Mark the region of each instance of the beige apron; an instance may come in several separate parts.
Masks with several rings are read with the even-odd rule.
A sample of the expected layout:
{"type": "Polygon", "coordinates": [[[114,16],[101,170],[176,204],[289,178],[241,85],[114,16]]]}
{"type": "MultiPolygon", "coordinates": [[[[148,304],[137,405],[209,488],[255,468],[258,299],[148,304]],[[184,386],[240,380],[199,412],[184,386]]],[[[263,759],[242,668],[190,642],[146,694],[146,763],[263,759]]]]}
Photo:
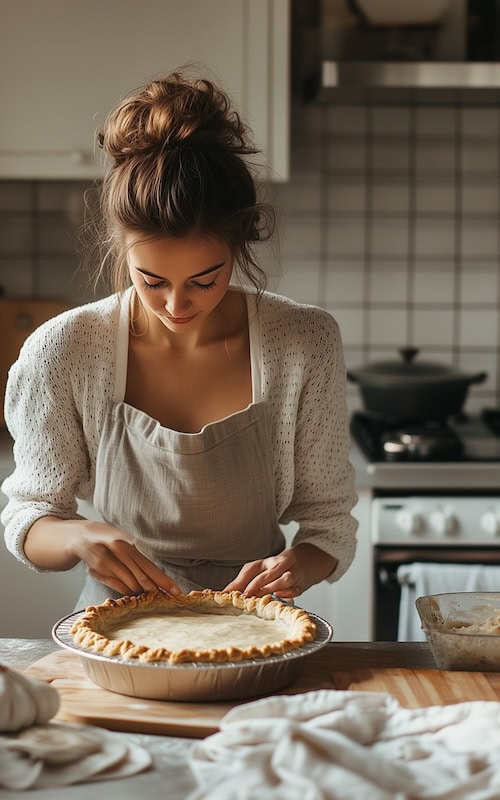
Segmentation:
{"type": "MultiPolygon", "coordinates": [[[[163,427],[154,419],[115,397],[124,393],[123,375],[105,421],[97,453],[94,507],[103,520],[133,534],[137,547],[168,574],[183,591],[206,588],[223,589],[238,573],[244,563],[281,552],[285,541],[276,516],[272,452],[266,424],[266,407],[264,402],[254,402],[262,393],[260,382],[260,348],[257,317],[254,313],[249,319],[253,403],[245,409],[206,426],[198,433],[183,433],[163,427]]],[[[118,597],[117,593],[88,576],[77,607],[103,602],[108,597],[118,597]]]]}

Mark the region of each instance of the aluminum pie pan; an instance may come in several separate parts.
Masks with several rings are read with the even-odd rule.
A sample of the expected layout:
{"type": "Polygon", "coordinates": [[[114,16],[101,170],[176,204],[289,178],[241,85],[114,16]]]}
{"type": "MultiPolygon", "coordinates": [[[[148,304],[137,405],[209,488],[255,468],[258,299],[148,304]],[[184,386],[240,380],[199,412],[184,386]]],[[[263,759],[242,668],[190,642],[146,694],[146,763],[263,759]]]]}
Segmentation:
{"type": "Polygon", "coordinates": [[[263,659],[250,659],[236,662],[212,663],[186,663],[171,665],[165,662],[139,663],[124,659],[119,656],[107,656],[76,644],[70,632],[73,623],[84,614],[83,610],[64,617],[55,624],[52,630],[52,637],[59,646],[79,655],[85,672],[94,683],[113,692],[138,698],[177,701],[205,702],[248,698],[270,693],[289,686],[300,673],[308,656],[324,647],[333,638],[333,628],[327,621],[311,612],[307,612],[318,628],[316,639],[293,651],[263,659]]]}

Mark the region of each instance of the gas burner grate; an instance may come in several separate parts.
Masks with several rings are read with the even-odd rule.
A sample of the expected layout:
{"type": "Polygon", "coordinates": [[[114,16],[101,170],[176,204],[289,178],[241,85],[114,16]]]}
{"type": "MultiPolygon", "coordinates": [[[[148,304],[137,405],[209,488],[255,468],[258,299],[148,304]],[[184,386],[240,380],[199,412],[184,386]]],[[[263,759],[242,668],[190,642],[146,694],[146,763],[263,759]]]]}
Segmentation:
{"type": "Polygon", "coordinates": [[[351,417],[350,426],[351,435],[367,458],[372,462],[384,462],[396,460],[407,461],[430,461],[451,462],[464,460],[464,450],[463,445],[459,437],[446,422],[439,420],[430,420],[413,422],[384,417],[380,417],[356,411],[351,417]],[[391,453],[387,443],[393,433],[396,439],[400,434],[405,432],[418,444],[415,448],[403,447],[400,452],[391,453]]]}
{"type": "Polygon", "coordinates": [[[486,426],[495,436],[495,437],[500,438],[500,409],[496,408],[484,408],[481,413],[481,418],[483,422],[486,426]]]}

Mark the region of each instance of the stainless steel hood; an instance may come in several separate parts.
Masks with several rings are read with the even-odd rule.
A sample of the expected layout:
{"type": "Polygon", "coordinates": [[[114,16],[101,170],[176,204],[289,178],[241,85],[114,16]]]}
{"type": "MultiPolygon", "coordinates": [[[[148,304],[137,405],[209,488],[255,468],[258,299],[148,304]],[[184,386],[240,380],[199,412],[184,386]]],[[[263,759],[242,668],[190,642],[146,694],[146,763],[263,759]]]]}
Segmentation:
{"type": "Polygon", "coordinates": [[[500,63],[486,62],[368,62],[333,61],[322,61],[321,70],[321,91],[325,92],[342,87],[357,87],[361,88],[378,87],[382,88],[449,89],[491,89],[500,88],[500,63]]]}
{"type": "Polygon", "coordinates": [[[330,105],[358,102],[382,102],[389,105],[410,102],[414,100],[430,105],[453,105],[459,102],[465,105],[494,106],[500,102],[500,64],[491,62],[395,62],[369,61],[363,62],[326,60],[321,63],[320,68],[310,79],[304,94],[306,101],[330,105]]]}
{"type": "MultiPolygon", "coordinates": [[[[328,103],[344,102],[348,99],[365,99],[383,97],[386,102],[397,102],[398,98],[418,95],[433,103],[454,102],[459,97],[467,102],[496,103],[500,97],[500,0],[453,0],[449,12],[440,24],[419,26],[379,26],[350,21],[339,20],[338,11],[341,2],[345,6],[347,0],[323,0],[321,10],[313,24],[301,26],[303,62],[311,68],[305,70],[304,99],[328,103]],[[473,9],[490,7],[491,16],[481,15],[473,9]]],[[[349,7],[356,5],[350,0],[349,7]]]]}

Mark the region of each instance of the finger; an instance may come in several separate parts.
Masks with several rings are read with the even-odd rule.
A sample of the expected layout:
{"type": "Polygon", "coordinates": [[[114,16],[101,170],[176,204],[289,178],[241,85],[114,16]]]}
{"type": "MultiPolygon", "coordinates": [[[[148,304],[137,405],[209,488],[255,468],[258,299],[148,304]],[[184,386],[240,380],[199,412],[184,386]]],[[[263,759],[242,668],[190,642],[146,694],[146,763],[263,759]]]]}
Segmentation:
{"type": "Polygon", "coordinates": [[[258,561],[254,562],[250,562],[244,565],[234,580],[229,583],[224,589],[225,592],[236,591],[243,591],[247,586],[251,580],[260,574],[262,570],[262,561],[258,561]]]}
{"type": "Polygon", "coordinates": [[[103,575],[89,568],[88,573],[94,579],[108,588],[117,592],[121,595],[131,595],[141,593],[132,591],[130,587],[114,576],[110,575],[103,576],[103,575]]]}
{"type": "Polygon", "coordinates": [[[122,563],[128,570],[129,574],[132,575],[135,584],[140,588],[135,592],[148,591],[156,591],[161,590],[173,595],[181,594],[181,590],[173,580],[166,574],[153,562],[143,554],[133,545],[129,545],[125,542],[125,547],[123,548],[122,563]]]}
{"type": "Polygon", "coordinates": [[[121,587],[115,590],[129,593],[136,594],[142,591],[142,587],[135,577],[134,574],[128,567],[124,560],[124,556],[117,557],[106,545],[98,544],[93,548],[92,557],[87,560],[90,575],[97,580],[105,583],[111,587],[111,580],[115,589],[118,583],[121,587]]]}
{"type": "Polygon", "coordinates": [[[122,593],[136,595],[148,590],[156,589],[154,582],[150,581],[144,573],[136,564],[132,555],[134,547],[122,541],[115,544],[114,550],[118,550],[117,554],[107,546],[99,545],[95,548],[94,557],[89,564],[89,574],[97,580],[122,593]]]}
{"type": "Polygon", "coordinates": [[[266,593],[275,594],[281,594],[286,593],[286,597],[295,597],[301,594],[302,590],[299,584],[295,579],[291,571],[288,570],[274,580],[267,580],[264,573],[260,576],[252,581],[246,588],[245,593],[262,595],[266,593]]]}
{"type": "MultiPolygon", "coordinates": [[[[152,585],[154,589],[162,590],[172,594],[181,594],[181,589],[172,578],[152,561],[142,554],[139,550],[135,549],[134,558],[137,558],[138,567],[142,574],[141,581],[144,586],[152,585]]],[[[139,574],[135,576],[139,578],[139,574]]]]}

